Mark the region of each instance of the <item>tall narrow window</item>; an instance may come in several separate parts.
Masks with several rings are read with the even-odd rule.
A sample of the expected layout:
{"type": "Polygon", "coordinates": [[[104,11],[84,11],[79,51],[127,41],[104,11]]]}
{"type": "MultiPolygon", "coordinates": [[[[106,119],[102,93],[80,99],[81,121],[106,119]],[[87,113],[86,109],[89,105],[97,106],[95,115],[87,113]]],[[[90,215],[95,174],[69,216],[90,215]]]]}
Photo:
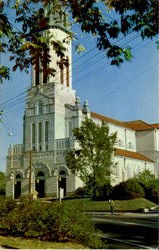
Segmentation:
{"type": "Polygon", "coordinates": [[[39,126],[39,143],[43,142],[42,141],[42,123],[40,121],[39,126]]]}
{"type": "Polygon", "coordinates": [[[35,124],[33,122],[32,127],[32,149],[35,150],[35,124]]]}
{"type": "Polygon", "coordinates": [[[39,141],[39,151],[41,151],[42,147],[41,148],[42,136],[42,123],[40,121],[39,125],[39,129],[38,130],[39,134],[38,138],[39,136],[38,140],[39,138],[38,143],[39,141]]]}
{"type": "Polygon", "coordinates": [[[69,137],[72,137],[72,133],[73,129],[72,123],[73,122],[69,121],[69,137]]]}
{"type": "Polygon", "coordinates": [[[69,74],[70,76],[69,71],[69,59],[67,55],[66,60],[66,84],[68,88],[69,86],[69,74]]]}
{"type": "Polygon", "coordinates": [[[39,59],[37,56],[36,60],[35,69],[35,85],[39,85],[39,75],[40,67],[39,63],[39,59]]]}
{"type": "Polygon", "coordinates": [[[48,148],[48,127],[49,125],[47,120],[45,123],[45,149],[47,152],[48,148]]]}

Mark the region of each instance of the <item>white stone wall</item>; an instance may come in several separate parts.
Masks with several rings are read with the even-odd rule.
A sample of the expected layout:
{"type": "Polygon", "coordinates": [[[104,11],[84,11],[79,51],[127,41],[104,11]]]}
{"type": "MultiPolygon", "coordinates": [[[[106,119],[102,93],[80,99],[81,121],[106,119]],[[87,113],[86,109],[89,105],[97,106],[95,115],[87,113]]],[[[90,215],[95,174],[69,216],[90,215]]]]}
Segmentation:
{"type": "MultiPolygon", "coordinates": [[[[75,91],[72,90],[60,85],[56,85],[58,86],[55,86],[55,97],[54,114],[54,138],[57,139],[64,138],[66,133],[66,127],[65,129],[66,123],[65,124],[66,113],[66,109],[65,105],[67,104],[75,106],[75,91]]],[[[73,115],[73,112],[72,113],[73,115]]]]}
{"type": "MultiPolygon", "coordinates": [[[[110,134],[113,133],[117,132],[117,140],[116,147],[119,148],[136,152],[136,137],[135,133],[136,131],[116,125],[117,124],[108,123],[109,128],[110,130],[110,134]]],[[[94,118],[93,119],[93,120],[95,123],[100,125],[101,124],[101,120],[94,118]]]]}
{"type": "Polygon", "coordinates": [[[114,165],[112,169],[113,172],[112,177],[112,184],[115,185],[119,183],[128,179],[132,178],[139,173],[144,171],[145,169],[149,169],[151,173],[155,174],[154,173],[154,163],[152,162],[145,161],[136,159],[119,156],[115,156],[113,159],[114,165]]]}
{"type": "MultiPolygon", "coordinates": [[[[55,29],[51,28],[53,29],[50,29],[50,35],[52,34],[55,38],[63,43],[63,45],[66,49],[65,53],[65,57],[68,56],[69,58],[69,66],[70,84],[70,88],[72,88],[72,52],[71,41],[67,43],[64,43],[63,41],[68,38],[68,34],[61,30],[55,29]]],[[[49,82],[56,82],[60,83],[60,70],[58,64],[57,66],[57,61],[61,60],[60,59],[56,54],[54,50],[53,50],[51,45],[50,44],[50,49],[51,61],[49,66],[52,68],[54,68],[56,71],[55,76],[50,76],[49,78],[49,82]]],[[[64,71],[64,80],[66,86],[66,71],[64,71]]]]}

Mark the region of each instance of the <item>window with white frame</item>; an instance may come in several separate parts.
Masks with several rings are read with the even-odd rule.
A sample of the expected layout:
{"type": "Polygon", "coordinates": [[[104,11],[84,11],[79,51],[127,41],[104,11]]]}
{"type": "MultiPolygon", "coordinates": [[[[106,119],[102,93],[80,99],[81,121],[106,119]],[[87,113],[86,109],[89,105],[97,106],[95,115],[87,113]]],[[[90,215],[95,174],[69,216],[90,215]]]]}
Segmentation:
{"type": "Polygon", "coordinates": [[[119,176],[119,162],[116,162],[114,166],[114,174],[117,179],[119,176]]]}
{"type": "Polygon", "coordinates": [[[119,147],[123,147],[124,145],[123,141],[120,139],[118,141],[118,145],[119,147]]]}
{"type": "Polygon", "coordinates": [[[128,142],[128,149],[134,149],[132,142],[128,142]]]}

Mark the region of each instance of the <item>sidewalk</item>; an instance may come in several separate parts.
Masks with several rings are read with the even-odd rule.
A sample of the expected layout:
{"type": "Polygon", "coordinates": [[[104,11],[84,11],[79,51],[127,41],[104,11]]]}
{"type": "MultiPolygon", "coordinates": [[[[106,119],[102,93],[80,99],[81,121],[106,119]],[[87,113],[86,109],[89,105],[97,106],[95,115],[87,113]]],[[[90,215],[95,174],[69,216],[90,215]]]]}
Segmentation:
{"type": "Polygon", "coordinates": [[[157,211],[156,213],[152,212],[153,213],[149,212],[145,213],[129,212],[121,212],[115,211],[114,215],[110,214],[112,213],[107,211],[105,212],[101,211],[103,212],[87,212],[87,214],[94,216],[103,216],[108,217],[108,216],[112,218],[113,217],[120,217],[135,218],[142,218],[146,217],[144,218],[151,217],[159,217],[159,213],[157,211]]]}

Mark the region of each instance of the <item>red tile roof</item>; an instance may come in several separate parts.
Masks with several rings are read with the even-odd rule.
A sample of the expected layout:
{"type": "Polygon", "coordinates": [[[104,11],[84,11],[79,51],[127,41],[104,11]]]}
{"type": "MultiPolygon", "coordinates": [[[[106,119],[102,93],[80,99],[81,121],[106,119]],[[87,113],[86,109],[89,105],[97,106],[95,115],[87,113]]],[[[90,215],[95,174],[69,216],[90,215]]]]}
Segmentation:
{"type": "Polygon", "coordinates": [[[157,129],[159,129],[159,123],[154,123],[156,124],[150,124],[151,126],[157,129]]]}
{"type": "Polygon", "coordinates": [[[137,131],[146,130],[153,130],[154,128],[152,125],[145,122],[141,120],[137,120],[135,121],[134,121],[124,122],[133,129],[137,131]]]}
{"type": "Polygon", "coordinates": [[[120,149],[116,149],[114,154],[117,155],[123,156],[125,157],[132,158],[136,159],[150,162],[154,162],[153,160],[139,153],[131,151],[120,149]]]}
{"type": "Polygon", "coordinates": [[[151,124],[149,124],[141,120],[138,120],[125,122],[110,118],[94,112],[91,112],[91,117],[94,118],[110,123],[126,128],[131,129],[137,131],[150,130],[154,130],[155,128],[159,129],[159,123],[151,124]]]}
{"type": "Polygon", "coordinates": [[[106,121],[106,122],[121,126],[127,128],[131,129],[131,127],[127,124],[124,122],[110,118],[94,112],[91,112],[91,117],[94,118],[104,121],[106,121]]]}

